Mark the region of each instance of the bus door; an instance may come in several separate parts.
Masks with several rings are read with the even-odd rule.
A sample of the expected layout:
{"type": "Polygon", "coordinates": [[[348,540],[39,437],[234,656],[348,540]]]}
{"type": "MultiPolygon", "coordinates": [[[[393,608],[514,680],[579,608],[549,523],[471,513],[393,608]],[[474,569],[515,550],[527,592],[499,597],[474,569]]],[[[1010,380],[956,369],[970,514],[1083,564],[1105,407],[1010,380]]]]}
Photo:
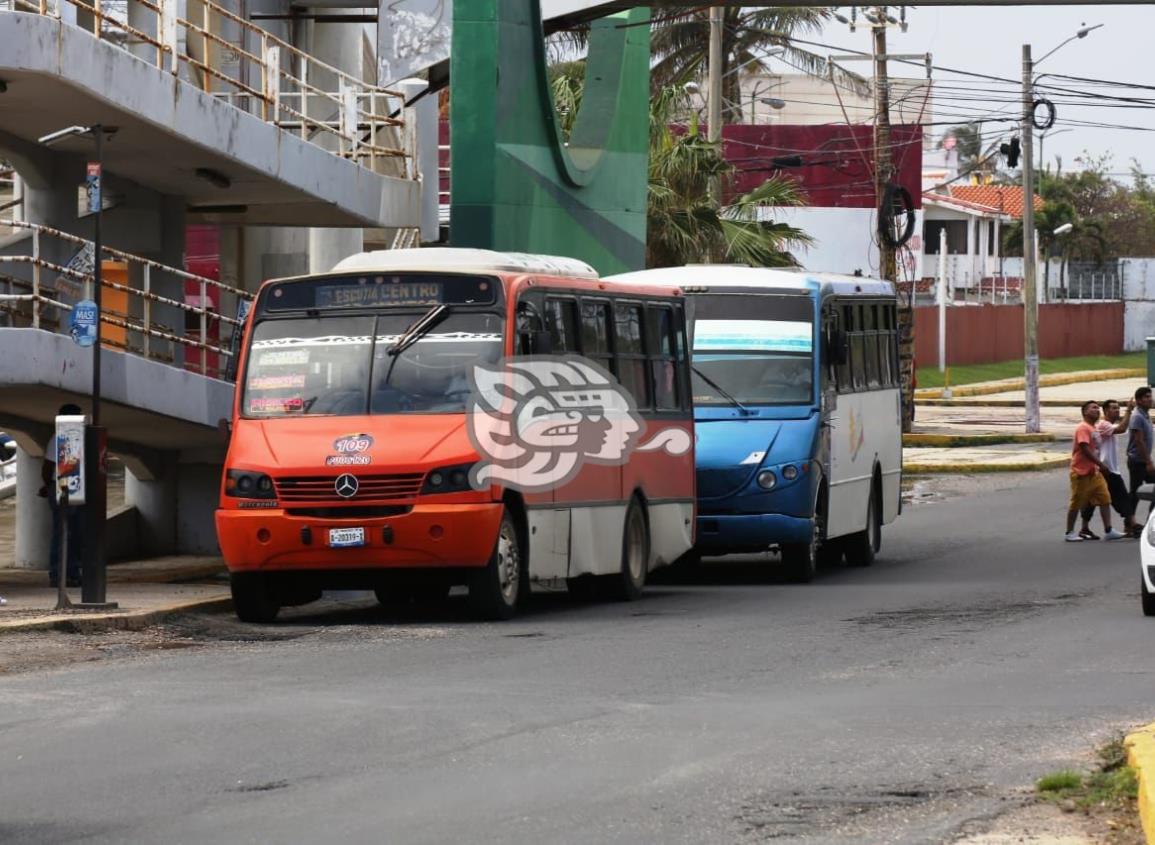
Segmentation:
{"type": "MultiPolygon", "coordinates": [[[[555,581],[566,578],[568,573],[570,541],[570,510],[559,506],[557,489],[552,488],[543,491],[523,493],[527,511],[530,576],[533,581],[555,581]]],[[[572,298],[559,300],[571,307],[559,308],[557,298],[547,299],[545,291],[538,289],[523,293],[519,298],[516,315],[516,355],[521,356],[562,354],[569,339],[576,336],[576,301],[572,298]]]]}

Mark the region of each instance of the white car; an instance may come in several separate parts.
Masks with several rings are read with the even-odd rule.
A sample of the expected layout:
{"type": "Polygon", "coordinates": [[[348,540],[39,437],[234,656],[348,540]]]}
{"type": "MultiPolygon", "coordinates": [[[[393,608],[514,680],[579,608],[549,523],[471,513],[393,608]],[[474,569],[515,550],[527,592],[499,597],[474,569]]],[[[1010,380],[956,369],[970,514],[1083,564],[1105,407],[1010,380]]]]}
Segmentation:
{"type": "Polygon", "coordinates": [[[1142,608],[1145,616],[1155,616],[1155,514],[1151,514],[1148,519],[1141,541],[1141,580],[1142,584],[1141,595],[1142,608]]]}

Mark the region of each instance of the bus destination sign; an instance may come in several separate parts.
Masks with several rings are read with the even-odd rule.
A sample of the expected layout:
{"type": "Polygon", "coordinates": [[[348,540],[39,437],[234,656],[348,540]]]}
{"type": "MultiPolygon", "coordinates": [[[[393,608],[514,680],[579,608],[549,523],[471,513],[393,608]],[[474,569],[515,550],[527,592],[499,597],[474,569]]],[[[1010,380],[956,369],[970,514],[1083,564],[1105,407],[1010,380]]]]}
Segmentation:
{"type": "Polygon", "coordinates": [[[346,284],[318,287],[316,292],[315,307],[320,309],[410,306],[433,306],[441,303],[442,286],[434,282],[406,282],[391,284],[346,284]]]}
{"type": "Polygon", "coordinates": [[[425,273],[395,274],[289,280],[272,284],[262,294],[259,309],[263,311],[351,311],[406,307],[426,308],[437,305],[488,305],[497,302],[498,282],[492,278],[453,274],[425,273]]]}

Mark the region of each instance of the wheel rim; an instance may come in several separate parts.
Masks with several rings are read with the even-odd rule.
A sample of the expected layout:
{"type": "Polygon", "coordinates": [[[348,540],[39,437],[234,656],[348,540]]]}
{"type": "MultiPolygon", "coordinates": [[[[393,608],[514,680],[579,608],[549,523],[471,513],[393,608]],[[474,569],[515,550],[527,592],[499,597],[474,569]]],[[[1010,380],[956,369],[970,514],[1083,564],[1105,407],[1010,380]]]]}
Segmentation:
{"type": "Polygon", "coordinates": [[[633,583],[640,584],[644,576],[645,558],[645,546],[644,527],[639,510],[631,509],[627,534],[627,561],[628,575],[633,583]]]}
{"type": "Polygon", "coordinates": [[[500,590],[503,598],[509,605],[516,602],[519,585],[519,551],[516,536],[516,530],[507,522],[502,525],[498,543],[498,557],[497,566],[500,590]]]}

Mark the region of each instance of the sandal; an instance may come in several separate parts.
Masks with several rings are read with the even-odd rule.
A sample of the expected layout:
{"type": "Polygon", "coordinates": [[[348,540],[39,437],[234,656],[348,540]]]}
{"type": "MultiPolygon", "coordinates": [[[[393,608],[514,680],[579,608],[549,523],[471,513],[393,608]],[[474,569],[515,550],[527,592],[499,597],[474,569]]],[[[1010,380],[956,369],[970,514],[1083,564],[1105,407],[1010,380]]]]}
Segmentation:
{"type": "Polygon", "coordinates": [[[1086,540],[1098,540],[1101,538],[1092,532],[1088,527],[1079,531],[1079,536],[1086,540]]]}

